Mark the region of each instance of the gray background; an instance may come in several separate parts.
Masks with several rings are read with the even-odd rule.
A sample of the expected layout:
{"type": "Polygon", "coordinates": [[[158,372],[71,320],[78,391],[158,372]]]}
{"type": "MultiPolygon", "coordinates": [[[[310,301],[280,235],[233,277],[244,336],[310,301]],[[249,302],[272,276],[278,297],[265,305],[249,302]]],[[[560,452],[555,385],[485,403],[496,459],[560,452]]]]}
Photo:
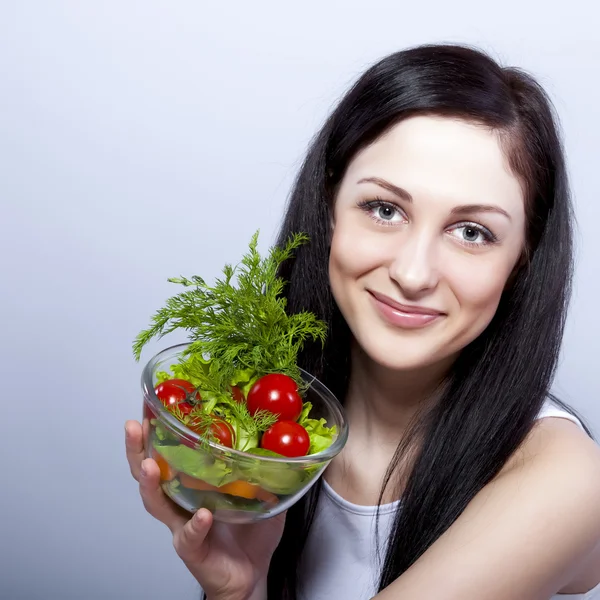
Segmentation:
{"type": "MultiPolygon", "coordinates": [[[[290,185],[307,143],[338,96],[369,63],[389,52],[421,42],[468,41],[493,52],[496,57],[534,72],[551,93],[562,118],[579,224],[577,287],[555,391],[583,412],[600,431],[599,383],[596,375],[600,328],[597,316],[600,207],[597,198],[600,89],[597,80],[600,53],[597,37],[598,16],[588,1],[563,3],[558,10],[546,2],[502,1],[495,9],[479,1],[432,1],[425,3],[304,0],[300,2],[106,1],[0,1],[0,280],[2,399],[0,450],[0,599],[193,599],[198,588],[174,554],[168,530],[144,512],[123,453],[123,421],[141,415],[140,369],[131,356],[131,340],[175,289],[166,277],[195,274],[216,277],[225,261],[238,260],[253,232],[261,227],[261,249],[272,242],[290,185]]],[[[165,341],[151,345],[142,356],[147,360],[165,341]]]]}

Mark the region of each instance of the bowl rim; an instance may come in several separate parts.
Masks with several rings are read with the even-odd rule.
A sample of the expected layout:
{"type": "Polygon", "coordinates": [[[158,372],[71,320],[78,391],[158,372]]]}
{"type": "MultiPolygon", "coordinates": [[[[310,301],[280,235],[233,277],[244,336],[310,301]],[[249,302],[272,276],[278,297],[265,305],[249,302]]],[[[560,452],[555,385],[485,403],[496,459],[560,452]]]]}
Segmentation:
{"type": "Polygon", "coordinates": [[[326,403],[331,411],[335,413],[341,425],[339,429],[337,437],[329,447],[319,453],[297,457],[272,457],[254,454],[234,449],[205,438],[187,427],[166,409],[155,393],[152,377],[155,367],[166,355],[173,354],[178,350],[189,346],[191,342],[184,342],[167,347],[160,351],[150,358],[143,368],[141,378],[141,384],[145,402],[149,402],[158,420],[164,423],[178,435],[196,443],[200,441],[213,449],[226,454],[230,457],[237,457],[254,461],[258,460],[267,464],[285,464],[289,463],[309,465],[315,463],[321,463],[333,459],[343,448],[347,442],[349,427],[343,406],[334,394],[317,378],[299,367],[303,377],[307,378],[310,387],[315,386],[319,394],[326,403]]]}

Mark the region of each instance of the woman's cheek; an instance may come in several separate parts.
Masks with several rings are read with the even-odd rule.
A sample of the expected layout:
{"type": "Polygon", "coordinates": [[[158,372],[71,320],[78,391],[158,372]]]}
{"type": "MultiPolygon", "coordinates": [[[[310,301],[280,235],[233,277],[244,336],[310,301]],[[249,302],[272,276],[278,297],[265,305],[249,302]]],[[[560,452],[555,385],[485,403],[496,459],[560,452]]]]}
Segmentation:
{"type": "Polygon", "coordinates": [[[360,289],[360,278],[378,267],[377,254],[377,245],[363,233],[359,234],[352,227],[338,227],[334,232],[332,239],[329,262],[329,276],[331,288],[336,302],[346,319],[352,319],[352,315],[359,309],[356,303],[358,299],[357,293],[360,289]]]}
{"type": "Polygon", "coordinates": [[[483,257],[478,257],[482,259],[479,265],[474,261],[467,265],[459,261],[453,264],[448,264],[446,271],[447,282],[458,302],[463,310],[471,309],[486,314],[495,312],[502,294],[509,274],[506,265],[497,261],[487,260],[483,257]]]}
{"type": "Polygon", "coordinates": [[[386,263],[385,256],[387,252],[386,245],[387,240],[383,237],[358,226],[353,219],[347,218],[339,221],[334,229],[331,246],[330,259],[330,268],[334,268],[346,276],[351,276],[357,278],[374,270],[386,263]]]}

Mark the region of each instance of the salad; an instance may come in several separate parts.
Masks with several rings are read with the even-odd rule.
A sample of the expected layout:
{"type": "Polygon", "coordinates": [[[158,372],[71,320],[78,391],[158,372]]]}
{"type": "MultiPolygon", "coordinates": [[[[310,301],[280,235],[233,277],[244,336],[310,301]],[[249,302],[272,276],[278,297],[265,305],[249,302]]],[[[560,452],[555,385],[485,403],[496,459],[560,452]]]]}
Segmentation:
{"type": "Polygon", "coordinates": [[[234,497],[273,503],[277,501],[277,495],[294,493],[306,478],[314,475],[315,468],[294,469],[290,463],[281,462],[217,460],[207,451],[208,442],[244,453],[249,459],[265,456],[281,458],[305,457],[320,453],[331,445],[337,434],[336,425],[328,426],[327,420],[314,414],[313,405],[306,397],[310,386],[297,363],[298,354],[308,340],[325,343],[327,326],[310,312],[287,313],[283,291],[285,283],[278,275],[279,268],[308,237],[303,234],[294,234],[283,248],[273,247],[265,259],[257,251],[258,235],[256,231],[251,240],[248,251],[237,266],[225,265],[222,276],[211,287],[200,277],[168,279],[187,288],[166,301],[166,305],[155,313],[149,328],[139,333],[133,344],[134,357],[139,360],[144,346],[154,337],[160,338],[177,329],[188,331],[189,342],[168,370],[157,370],[155,392],[163,407],[188,429],[198,434],[199,442],[195,443],[173,434],[146,403],[145,414],[152,424],[152,454],[161,469],[161,480],[175,486],[203,492],[217,491],[234,497]]]}

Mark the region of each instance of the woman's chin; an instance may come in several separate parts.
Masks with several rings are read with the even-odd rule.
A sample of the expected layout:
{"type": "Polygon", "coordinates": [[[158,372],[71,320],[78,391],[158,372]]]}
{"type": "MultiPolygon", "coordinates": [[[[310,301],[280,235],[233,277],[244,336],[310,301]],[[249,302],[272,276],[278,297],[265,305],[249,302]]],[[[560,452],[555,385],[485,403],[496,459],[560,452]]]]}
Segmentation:
{"type": "Polygon", "coordinates": [[[449,355],[440,348],[428,346],[421,347],[417,344],[412,343],[409,348],[403,345],[400,348],[397,344],[390,346],[384,347],[374,344],[366,344],[362,346],[363,352],[370,361],[380,367],[390,371],[408,373],[439,367],[441,371],[450,366],[456,357],[449,355]]]}

